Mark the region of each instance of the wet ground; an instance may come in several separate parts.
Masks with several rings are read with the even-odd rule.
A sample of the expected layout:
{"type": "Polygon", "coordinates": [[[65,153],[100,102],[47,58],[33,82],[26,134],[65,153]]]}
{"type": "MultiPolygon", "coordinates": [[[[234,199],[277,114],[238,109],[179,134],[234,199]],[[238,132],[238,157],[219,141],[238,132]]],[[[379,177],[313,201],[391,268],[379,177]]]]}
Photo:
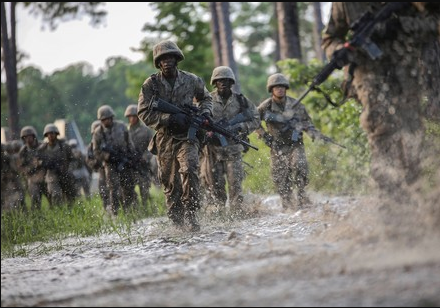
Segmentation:
{"type": "Polygon", "coordinates": [[[207,210],[203,211],[201,232],[193,233],[177,230],[163,217],[141,221],[131,230],[125,233],[86,238],[74,238],[58,243],[35,244],[35,252],[28,257],[4,259],[1,263],[1,306],[8,306],[406,306],[440,306],[440,237],[437,228],[407,220],[397,221],[399,217],[381,209],[374,199],[346,197],[330,197],[312,193],[313,206],[297,211],[283,212],[277,197],[247,196],[249,216],[244,219],[228,221],[207,210]],[[42,246],[53,252],[42,253],[42,246]],[[390,216],[383,220],[385,214],[390,216]]]}

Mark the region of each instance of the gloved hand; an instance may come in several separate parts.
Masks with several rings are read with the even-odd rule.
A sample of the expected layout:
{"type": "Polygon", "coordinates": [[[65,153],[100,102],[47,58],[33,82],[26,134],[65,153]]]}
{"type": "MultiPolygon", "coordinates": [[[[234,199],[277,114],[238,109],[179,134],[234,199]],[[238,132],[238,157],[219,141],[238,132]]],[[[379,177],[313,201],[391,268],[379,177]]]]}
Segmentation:
{"type": "Polygon", "coordinates": [[[244,133],[245,128],[243,127],[245,126],[241,124],[243,123],[237,123],[237,124],[230,126],[229,125],[227,129],[237,135],[243,133],[244,133]]]}
{"type": "Polygon", "coordinates": [[[177,113],[175,114],[171,114],[169,118],[169,128],[172,134],[178,134],[187,132],[190,126],[191,122],[190,120],[191,120],[189,116],[183,113],[177,113]]]}
{"type": "Polygon", "coordinates": [[[200,116],[210,124],[213,124],[214,122],[213,118],[212,118],[210,113],[209,112],[205,112],[200,115],[200,116]]]}
{"type": "Polygon", "coordinates": [[[344,47],[335,51],[334,52],[332,56],[332,60],[336,61],[337,68],[340,69],[346,65],[354,61],[354,52],[349,48],[351,47],[344,47]]]}

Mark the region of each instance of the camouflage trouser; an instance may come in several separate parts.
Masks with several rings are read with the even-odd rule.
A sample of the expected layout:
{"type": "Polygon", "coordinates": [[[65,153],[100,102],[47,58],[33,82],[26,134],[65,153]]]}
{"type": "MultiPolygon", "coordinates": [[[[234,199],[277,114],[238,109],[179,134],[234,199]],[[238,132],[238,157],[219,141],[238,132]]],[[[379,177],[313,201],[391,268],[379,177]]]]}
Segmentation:
{"type": "Polygon", "coordinates": [[[304,194],[304,189],[308,182],[308,165],[305,153],[304,145],[300,144],[297,144],[293,146],[285,145],[280,147],[274,146],[272,147],[271,152],[272,177],[277,191],[281,198],[283,208],[285,209],[295,207],[291,200],[294,200],[293,195],[293,184],[298,188],[298,195],[304,194]]]}
{"type": "Polygon", "coordinates": [[[195,143],[173,139],[167,140],[167,151],[159,152],[158,159],[160,174],[160,181],[164,187],[164,191],[166,198],[166,203],[168,211],[168,216],[174,221],[180,223],[183,219],[185,212],[194,213],[200,209],[200,185],[198,173],[199,167],[199,144],[195,143]]]}
{"type": "Polygon", "coordinates": [[[207,199],[220,209],[225,206],[228,198],[228,194],[225,187],[228,186],[229,198],[230,207],[232,211],[240,211],[243,203],[242,183],[244,178],[244,173],[241,152],[232,153],[227,150],[220,147],[212,146],[208,146],[203,149],[203,154],[204,156],[201,168],[205,186],[208,194],[207,199]]]}
{"type": "Polygon", "coordinates": [[[40,210],[41,208],[42,202],[42,198],[43,194],[47,196],[48,197],[49,195],[47,189],[46,183],[44,182],[44,178],[43,180],[39,179],[28,178],[27,185],[27,189],[29,194],[31,198],[31,209],[34,210],[40,210]]]}
{"type": "Polygon", "coordinates": [[[363,110],[360,120],[361,125],[367,133],[371,151],[371,174],[381,190],[389,194],[399,195],[406,186],[412,184],[418,177],[420,173],[420,155],[424,133],[422,118],[421,97],[420,68],[417,64],[417,58],[409,52],[404,57],[393,60],[389,65],[379,62],[370,62],[368,66],[360,66],[356,68],[353,82],[357,95],[363,106],[363,110]]]}
{"type": "Polygon", "coordinates": [[[137,195],[135,191],[133,174],[133,170],[130,168],[125,168],[121,171],[117,171],[118,165],[106,164],[104,168],[105,168],[106,185],[109,193],[109,207],[107,207],[107,211],[112,213],[117,214],[121,204],[125,211],[131,207],[137,207],[137,195]]]}
{"type": "MultiPolygon", "coordinates": [[[[141,203],[144,208],[147,209],[150,197],[151,179],[151,175],[149,166],[147,162],[141,162],[140,164],[136,165],[136,170],[134,170],[134,177],[135,185],[138,185],[141,199],[141,203]]],[[[153,214],[157,214],[157,209],[152,207],[151,210],[153,214]]]]}
{"type": "Polygon", "coordinates": [[[105,168],[101,166],[98,170],[99,177],[98,179],[98,183],[99,193],[101,200],[102,200],[104,209],[106,209],[110,207],[110,194],[107,186],[105,172],[105,168]]]}

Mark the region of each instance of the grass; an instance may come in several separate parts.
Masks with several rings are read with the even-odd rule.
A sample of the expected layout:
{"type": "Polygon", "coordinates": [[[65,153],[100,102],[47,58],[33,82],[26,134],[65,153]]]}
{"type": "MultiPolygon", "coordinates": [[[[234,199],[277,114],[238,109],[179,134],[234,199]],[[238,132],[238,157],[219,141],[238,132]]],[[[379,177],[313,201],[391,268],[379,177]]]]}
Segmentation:
{"type": "MultiPolygon", "coordinates": [[[[87,236],[95,236],[116,231],[129,230],[131,226],[135,221],[151,216],[150,209],[140,207],[126,212],[120,211],[117,217],[110,219],[103,207],[99,196],[94,196],[90,200],[80,199],[71,207],[64,205],[50,208],[46,199],[44,199],[41,211],[8,211],[2,212],[1,219],[1,258],[10,257],[27,256],[30,252],[29,244],[37,242],[45,242],[51,240],[59,243],[58,248],[62,248],[62,243],[64,239],[71,237],[75,237],[79,238],[87,236]]],[[[164,215],[165,211],[165,205],[164,196],[160,188],[153,186],[151,189],[151,201],[158,209],[158,215],[164,215]]]]}

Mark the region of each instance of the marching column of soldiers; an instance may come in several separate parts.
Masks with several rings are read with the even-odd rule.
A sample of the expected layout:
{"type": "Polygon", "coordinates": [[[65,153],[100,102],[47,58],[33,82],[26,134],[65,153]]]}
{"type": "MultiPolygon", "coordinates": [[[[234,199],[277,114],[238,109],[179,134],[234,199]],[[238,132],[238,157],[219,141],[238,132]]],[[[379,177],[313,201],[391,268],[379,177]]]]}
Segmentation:
{"type": "MultiPolygon", "coordinates": [[[[26,210],[25,193],[29,194],[32,211],[41,209],[43,195],[47,198],[49,206],[72,205],[82,196],[89,199],[91,192],[92,173],[98,173],[98,192],[105,210],[111,215],[117,215],[120,209],[125,211],[141,206],[151,214],[158,215],[157,205],[152,204],[150,196],[151,185],[161,179],[160,165],[153,148],[156,131],[146,125],[138,116],[138,104],[127,105],[124,115],[128,120],[127,124],[115,119],[115,113],[109,105],[103,105],[97,109],[97,120],[90,125],[91,140],[84,155],[80,150],[76,140],[59,139],[60,132],[54,124],[47,124],[43,130],[44,141],[39,141],[36,129],[31,126],[23,127],[20,134],[21,140],[2,145],[2,210],[18,209],[26,210]]],[[[245,216],[246,212],[242,205],[243,201],[242,186],[244,175],[242,157],[246,151],[242,145],[235,144],[235,140],[227,139],[226,145],[216,139],[222,136],[208,133],[201,140],[199,169],[202,191],[205,195],[203,206],[213,206],[222,214],[237,218],[245,216]],[[231,209],[228,213],[224,211],[227,205],[231,209]],[[208,157],[212,164],[206,164],[208,157]],[[222,157],[219,153],[226,153],[222,157]]],[[[214,69],[211,83],[217,87],[211,94],[214,104],[207,119],[222,126],[246,141],[249,134],[256,130],[259,135],[276,137],[275,131],[264,132],[260,123],[266,119],[265,114],[243,95],[230,90],[236,79],[230,67],[222,66],[214,69]]],[[[307,199],[304,188],[307,183],[307,173],[305,173],[297,198],[282,198],[284,209],[303,207],[307,199]]],[[[279,174],[274,172],[274,181],[280,194],[284,197],[283,191],[292,191],[292,181],[278,181],[279,174]]],[[[273,76],[268,78],[269,91],[274,87],[289,89],[287,79],[279,74],[282,82],[273,82],[273,76]]],[[[288,163],[278,168],[286,171],[286,180],[291,177],[298,178],[288,163]]],[[[271,158],[275,164],[280,159],[271,158]]],[[[306,158],[302,157],[299,161],[306,162],[306,158]]],[[[273,148],[273,143],[265,142],[273,148]]],[[[283,134],[292,134],[283,130],[283,134]]],[[[184,225],[175,225],[180,229],[184,225]]],[[[190,230],[197,231],[199,227],[190,230]]],[[[303,147],[302,139],[299,144],[303,147]]],[[[289,141],[293,145],[297,143],[289,141]]]]}

